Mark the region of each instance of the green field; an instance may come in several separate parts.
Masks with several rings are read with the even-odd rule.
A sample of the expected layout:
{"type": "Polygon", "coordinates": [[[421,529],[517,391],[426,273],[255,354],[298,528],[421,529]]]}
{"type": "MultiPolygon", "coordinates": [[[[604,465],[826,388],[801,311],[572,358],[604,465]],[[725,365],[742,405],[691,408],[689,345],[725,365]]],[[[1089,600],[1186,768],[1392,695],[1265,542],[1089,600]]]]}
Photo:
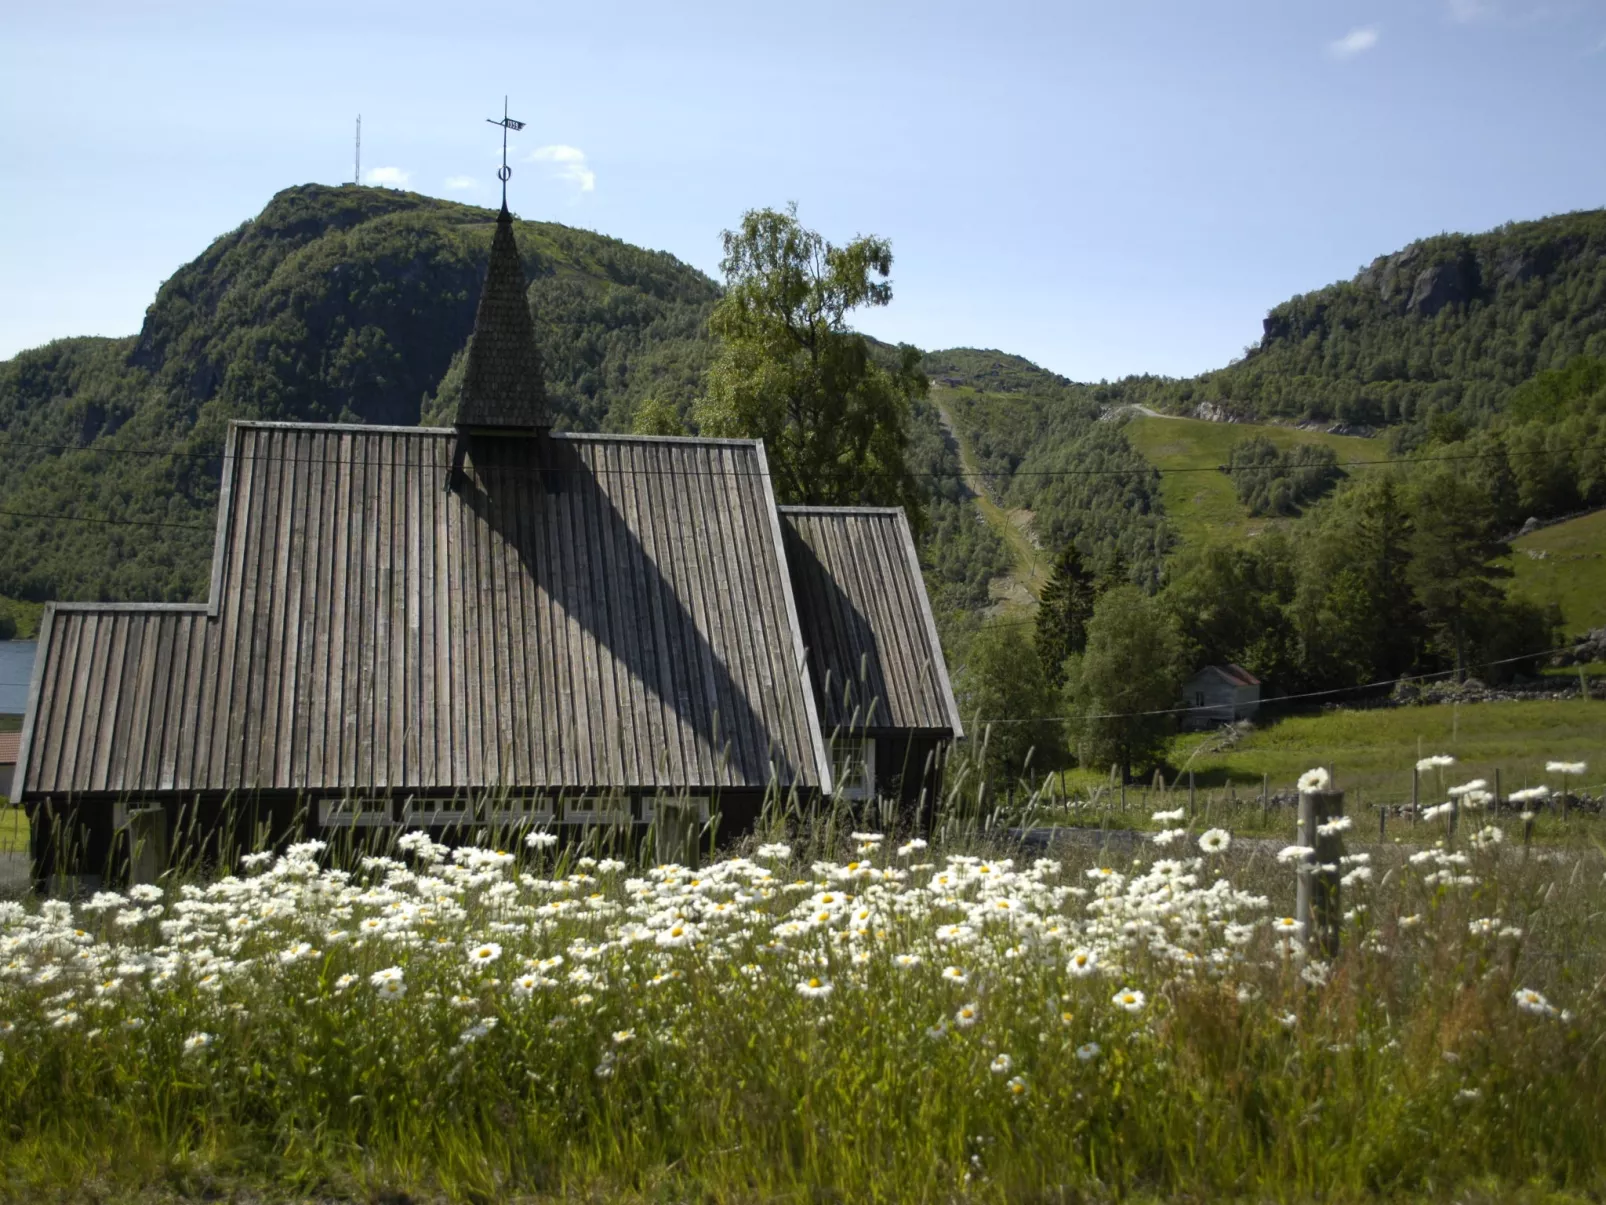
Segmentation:
{"type": "MultiPolygon", "coordinates": [[[[1382,459],[1386,453],[1378,441],[1281,426],[1222,423],[1174,417],[1136,417],[1127,425],[1127,434],[1134,447],[1159,470],[1211,470],[1227,463],[1233,444],[1256,435],[1263,435],[1282,448],[1314,443],[1332,447],[1341,463],[1382,459]]],[[[1272,525],[1293,520],[1249,517],[1226,474],[1206,471],[1164,472],[1161,488],[1167,519],[1182,540],[1239,540],[1258,533],[1272,525]]]]}
{"type": "Polygon", "coordinates": [[[1555,601],[1561,605],[1568,633],[1578,633],[1606,625],[1606,509],[1538,530],[1515,541],[1511,563],[1515,576],[1511,587],[1512,593],[1540,602],[1555,601]]]}
{"type": "MultiPolygon", "coordinates": [[[[1197,789],[1246,797],[1258,794],[1264,776],[1272,791],[1290,791],[1302,772],[1319,765],[1332,768],[1338,786],[1364,805],[1409,802],[1412,768],[1420,756],[1450,753],[1459,763],[1447,772],[1445,786],[1500,773],[1503,791],[1557,781],[1543,771],[1547,760],[1585,761],[1590,768],[1583,782],[1568,785],[1597,796],[1606,791],[1606,701],[1547,700],[1341,711],[1285,718],[1255,730],[1226,752],[1211,752],[1219,739],[1215,733],[1183,734],[1173,740],[1168,778],[1178,784],[1190,769],[1197,789]]],[[[1108,776],[1068,771],[1063,786],[1073,796],[1105,784],[1108,776]]],[[[1424,802],[1435,802],[1438,783],[1423,784],[1424,802]]],[[[1129,806],[1139,807],[1129,788],[1129,806]]]]}

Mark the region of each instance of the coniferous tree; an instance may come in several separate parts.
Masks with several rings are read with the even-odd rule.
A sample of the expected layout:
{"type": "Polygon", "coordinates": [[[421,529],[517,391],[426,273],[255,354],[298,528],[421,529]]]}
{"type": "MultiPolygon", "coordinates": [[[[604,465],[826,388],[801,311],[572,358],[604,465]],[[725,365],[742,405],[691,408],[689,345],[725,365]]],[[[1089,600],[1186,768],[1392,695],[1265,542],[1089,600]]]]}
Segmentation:
{"type": "Polygon", "coordinates": [[[1070,655],[1082,652],[1086,645],[1087,628],[1099,590],[1095,577],[1084,563],[1075,545],[1067,543],[1056,561],[1049,581],[1043,591],[1036,619],[1036,648],[1046,679],[1056,689],[1063,687],[1066,678],[1065,661],[1070,655]]]}
{"type": "Polygon", "coordinates": [[[1503,594],[1496,580],[1511,576],[1511,570],[1498,562],[1511,550],[1497,535],[1496,520],[1486,489],[1459,471],[1441,470],[1424,477],[1418,489],[1409,578],[1427,624],[1452,646],[1458,680],[1465,679],[1470,621],[1481,612],[1499,604],[1503,594]]]}

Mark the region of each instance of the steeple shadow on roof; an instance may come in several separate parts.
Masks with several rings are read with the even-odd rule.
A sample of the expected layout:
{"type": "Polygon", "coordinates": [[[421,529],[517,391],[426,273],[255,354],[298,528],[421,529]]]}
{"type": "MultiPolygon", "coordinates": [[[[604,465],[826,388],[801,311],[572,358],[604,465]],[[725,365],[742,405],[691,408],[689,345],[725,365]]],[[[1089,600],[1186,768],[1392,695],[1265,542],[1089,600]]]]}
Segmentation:
{"type": "MultiPolygon", "coordinates": [[[[590,641],[583,660],[571,662],[570,673],[628,675],[680,719],[725,766],[738,768],[734,779],[752,781],[752,768],[768,764],[781,783],[811,780],[813,767],[800,767],[787,752],[787,742],[772,735],[765,716],[790,711],[782,690],[755,709],[742,685],[704,634],[703,625],[717,625],[724,645],[754,668],[764,659],[766,647],[790,646],[791,632],[764,630],[766,615],[736,610],[732,596],[736,578],[753,579],[774,540],[762,514],[751,513],[733,496],[727,510],[702,487],[722,485],[730,470],[711,466],[681,474],[694,485],[687,492],[661,466],[648,467],[629,484],[637,513],[627,517],[615,502],[621,481],[604,484],[573,438],[515,438],[468,435],[465,470],[454,488],[466,506],[518,555],[531,583],[545,592],[590,641]],[[669,582],[636,531],[645,521],[678,550],[691,581],[669,582]],[[664,491],[682,491],[700,522],[688,529],[686,511],[653,514],[664,491]],[[688,585],[705,615],[700,622],[679,595],[688,585]],[[561,531],[564,513],[575,527],[561,531]],[[727,559],[736,550],[742,562],[727,559]]],[[[656,461],[652,440],[630,449],[656,461]]]]}

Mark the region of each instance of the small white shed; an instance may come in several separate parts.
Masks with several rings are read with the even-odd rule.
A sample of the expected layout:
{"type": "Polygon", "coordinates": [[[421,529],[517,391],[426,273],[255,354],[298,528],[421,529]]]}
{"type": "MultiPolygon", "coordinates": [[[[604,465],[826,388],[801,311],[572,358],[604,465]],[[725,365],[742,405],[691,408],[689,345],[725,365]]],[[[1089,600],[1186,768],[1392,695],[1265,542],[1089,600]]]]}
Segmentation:
{"type": "Polygon", "coordinates": [[[1183,689],[1183,706],[1188,709],[1183,715],[1183,728],[1208,728],[1256,716],[1261,700],[1261,681],[1239,665],[1229,664],[1204,666],[1187,680],[1183,689]]]}

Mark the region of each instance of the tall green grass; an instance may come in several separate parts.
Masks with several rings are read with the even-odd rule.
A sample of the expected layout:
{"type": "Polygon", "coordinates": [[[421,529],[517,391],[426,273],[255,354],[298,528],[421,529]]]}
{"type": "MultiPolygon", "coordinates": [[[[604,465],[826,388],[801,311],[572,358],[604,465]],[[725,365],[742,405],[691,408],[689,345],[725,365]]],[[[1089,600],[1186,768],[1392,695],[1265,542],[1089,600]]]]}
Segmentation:
{"type": "Polygon", "coordinates": [[[17,1196],[74,1188],[107,1200],[161,1186],[371,1199],[395,1191],[485,1201],[524,1195],[619,1200],[1091,1200],[1168,1197],[1345,1201],[1528,1192],[1588,1198],[1606,1188],[1606,1098],[1602,854],[1584,847],[1530,855],[1489,837],[1454,858],[1378,847],[1350,865],[1342,953],[1326,962],[1280,936],[1270,921],[1292,907],[1294,872],[1260,851],[1200,856],[1196,829],[1167,861],[1099,867],[1091,853],[1045,859],[999,843],[1006,819],[971,800],[966,813],[938,815],[931,849],[864,832],[865,816],[772,809],[748,847],[689,870],[572,846],[495,845],[515,833],[468,832],[465,854],[382,833],[383,848],[291,848],[221,877],[181,877],[158,891],[1,907],[0,1176],[17,1196]],[[383,971],[406,987],[386,998],[383,971]],[[1547,1003],[1518,1007],[1525,988],[1547,1003]]]}

